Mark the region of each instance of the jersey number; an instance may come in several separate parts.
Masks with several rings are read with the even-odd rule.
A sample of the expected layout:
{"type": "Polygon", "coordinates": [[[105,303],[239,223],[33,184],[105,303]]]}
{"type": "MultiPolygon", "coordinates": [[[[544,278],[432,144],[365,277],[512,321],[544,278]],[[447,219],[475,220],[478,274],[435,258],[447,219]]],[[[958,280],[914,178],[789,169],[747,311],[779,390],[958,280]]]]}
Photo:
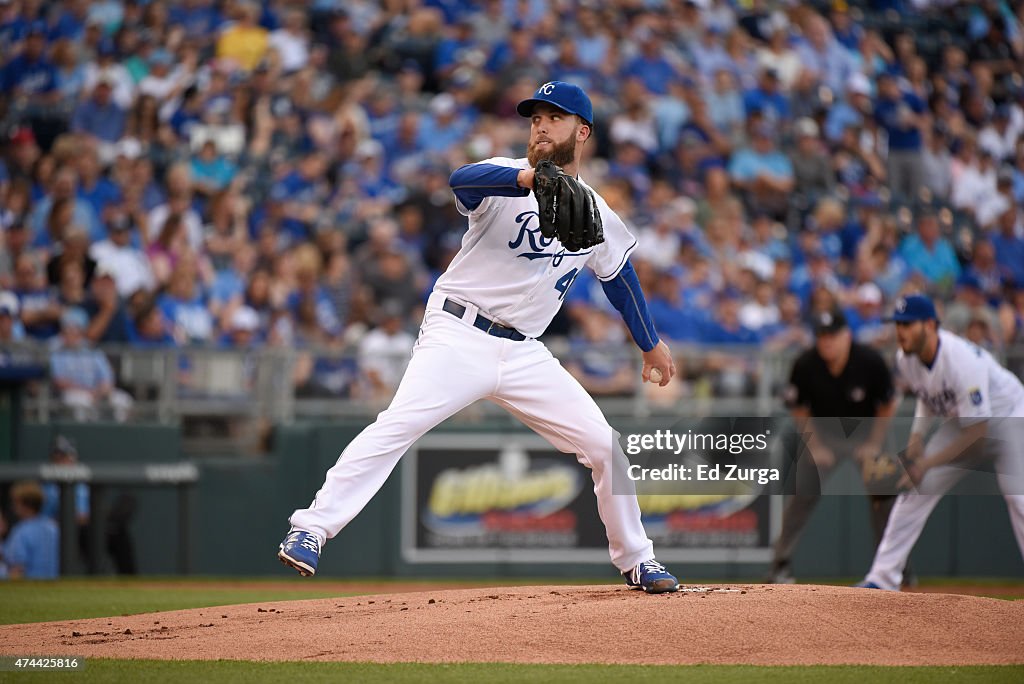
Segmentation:
{"type": "Polygon", "coordinates": [[[579,272],[579,268],[574,268],[563,276],[555,283],[554,288],[560,292],[559,300],[563,299],[577,276],[579,272]]]}

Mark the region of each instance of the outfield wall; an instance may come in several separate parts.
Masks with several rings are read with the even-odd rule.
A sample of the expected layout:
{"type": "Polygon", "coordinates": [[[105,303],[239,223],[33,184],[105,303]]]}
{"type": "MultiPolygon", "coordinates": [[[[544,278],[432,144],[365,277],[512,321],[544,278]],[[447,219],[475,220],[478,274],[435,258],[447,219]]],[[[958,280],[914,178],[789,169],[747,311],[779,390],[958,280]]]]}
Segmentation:
{"type": "MultiPolygon", "coordinates": [[[[276,429],[271,454],[260,457],[206,457],[195,461],[201,473],[191,504],[193,573],[208,575],[276,575],[290,572],[276,561],[276,546],[288,528],[287,517],[294,508],[307,505],[345,444],[363,427],[361,423],[293,425],[276,429]]],[[[409,500],[408,483],[404,492],[400,464],[379,494],[354,522],[325,548],[321,574],[334,577],[359,576],[609,577],[613,574],[602,553],[568,554],[569,562],[548,562],[559,555],[557,548],[537,562],[517,562],[517,552],[492,554],[488,559],[456,563],[412,562],[402,549],[403,499],[409,500]]],[[[1024,564],[1016,547],[1001,496],[949,496],[940,503],[912,557],[919,575],[1024,577],[1024,564]]],[[[854,577],[862,575],[870,563],[871,537],[865,496],[824,496],[794,557],[794,571],[801,577],[854,577]]],[[[163,463],[181,460],[181,437],[176,427],[77,425],[29,425],[24,428],[18,461],[43,461],[53,435],[58,431],[75,439],[83,462],[163,463]]],[[[132,527],[141,574],[173,574],[178,568],[178,498],[174,489],[126,489],[139,503],[132,527]]],[[[742,559],[742,553],[720,553],[705,562],[689,563],[683,560],[701,553],[672,550],[659,545],[662,555],[675,554],[671,567],[688,576],[755,579],[765,576],[766,564],[742,559]]],[[[531,433],[507,423],[437,430],[432,435],[435,444],[446,435],[498,434],[511,441],[528,440],[531,433]]],[[[581,525],[596,524],[597,513],[579,515],[581,525]]],[[[112,564],[104,557],[100,569],[110,571],[112,564]]]]}

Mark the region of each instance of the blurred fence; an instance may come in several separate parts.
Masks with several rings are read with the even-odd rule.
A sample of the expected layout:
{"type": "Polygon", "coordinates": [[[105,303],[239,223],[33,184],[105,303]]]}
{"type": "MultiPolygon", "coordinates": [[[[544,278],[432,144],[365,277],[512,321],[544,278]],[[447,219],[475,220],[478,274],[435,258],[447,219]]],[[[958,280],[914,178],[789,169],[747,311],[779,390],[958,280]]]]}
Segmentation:
{"type": "MultiPolygon", "coordinates": [[[[251,418],[273,424],[328,418],[371,417],[388,405],[394,388],[373,383],[355,350],[306,350],[267,348],[251,350],[191,348],[143,349],[128,347],[103,347],[117,377],[116,384],[135,399],[127,418],[131,422],[177,424],[188,418],[251,418]]],[[[674,346],[678,376],[666,389],[641,383],[639,354],[632,347],[588,345],[583,347],[556,339],[547,345],[564,366],[576,375],[610,417],[642,418],[654,415],[684,414],[690,416],[740,415],[767,416],[785,410],[781,398],[796,350],[767,351],[760,347],[674,346]],[[624,370],[630,379],[611,388],[607,379],[624,370]]],[[[41,379],[28,387],[24,400],[24,417],[32,422],[73,419],[49,381],[41,379]]],[[[373,368],[398,379],[410,357],[406,354],[373,358],[373,368]]],[[[476,421],[504,414],[497,406],[482,401],[457,415],[456,420],[476,421]]],[[[997,356],[1020,377],[1024,374],[1024,345],[1018,345],[997,356]]],[[[25,351],[43,365],[47,365],[47,350],[38,348],[25,351]]],[[[96,417],[103,421],[113,417],[112,411],[99,405],[96,417]]],[[[893,349],[884,353],[891,359],[893,349]]]]}

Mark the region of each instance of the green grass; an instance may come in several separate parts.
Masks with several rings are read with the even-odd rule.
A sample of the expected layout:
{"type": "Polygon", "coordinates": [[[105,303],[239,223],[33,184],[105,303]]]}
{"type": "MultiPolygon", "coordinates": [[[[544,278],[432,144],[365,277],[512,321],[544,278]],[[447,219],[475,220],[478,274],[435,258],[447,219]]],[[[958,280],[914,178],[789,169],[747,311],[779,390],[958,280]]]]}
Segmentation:
{"type": "MultiPolygon", "coordinates": [[[[563,682],[585,684],[604,682],[659,683],[669,681],[684,681],[688,684],[741,684],[763,682],[798,684],[805,682],[827,682],[831,684],[889,682],[896,684],[925,684],[949,682],[961,684],[996,684],[1024,681],[1024,667],[877,667],[855,666],[780,667],[732,666],[646,666],[467,664],[441,665],[298,662],[258,663],[243,661],[176,661],[91,659],[87,661],[85,670],[67,676],[77,684],[100,684],[129,681],[134,684],[189,681],[259,684],[263,683],[350,682],[414,684],[439,681],[452,684],[499,684],[507,682],[563,682]]],[[[25,675],[10,675],[8,680],[0,673],[0,682],[27,679],[25,675]]]]}
{"type": "Polygon", "coordinates": [[[279,589],[255,588],[240,584],[236,587],[227,586],[207,587],[200,583],[179,585],[171,589],[158,583],[123,581],[62,580],[53,582],[0,582],[0,624],[13,624],[68,619],[114,616],[212,606],[284,600],[320,598],[343,595],[329,589],[312,585],[307,589],[283,588],[279,589]]]}
{"type": "MultiPolygon", "coordinates": [[[[410,581],[439,587],[494,586],[495,581],[475,580],[467,581],[444,579],[422,581],[398,579],[353,581],[288,578],[155,577],[125,578],[70,578],[53,581],[0,582],[0,624],[18,624],[34,622],[124,615],[223,605],[347,596],[381,592],[382,585],[394,584],[397,588],[410,581]],[[363,584],[368,588],[362,591],[359,584],[363,584]]],[[[538,580],[516,579],[508,581],[501,580],[502,585],[536,585],[538,580]]],[[[589,583],[593,582],[562,580],[540,582],[546,584],[566,584],[589,583]]]]}

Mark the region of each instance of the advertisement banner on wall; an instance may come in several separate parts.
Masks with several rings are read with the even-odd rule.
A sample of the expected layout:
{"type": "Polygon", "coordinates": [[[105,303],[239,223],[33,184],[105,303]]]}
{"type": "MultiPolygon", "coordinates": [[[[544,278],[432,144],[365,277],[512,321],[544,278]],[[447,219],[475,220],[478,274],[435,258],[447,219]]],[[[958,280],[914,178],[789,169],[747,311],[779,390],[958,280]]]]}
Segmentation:
{"type": "MultiPolygon", "coordinates": [[[[560,453],[539,437],[518,434],[432,435],[423,438],[402,460],[402,547],[404,560],[414,563],[536,562],[608,562],[607,537],[598,513],[590,471],[571,455],[560,453]]],[[[658,558],[665,561],[763,563],[770,560],[770,545],[774,532],[776,497],[747,492],[740,494],[718,493],[643,495],[639,497],[644,525],[657,550],[658,558]]]]}

